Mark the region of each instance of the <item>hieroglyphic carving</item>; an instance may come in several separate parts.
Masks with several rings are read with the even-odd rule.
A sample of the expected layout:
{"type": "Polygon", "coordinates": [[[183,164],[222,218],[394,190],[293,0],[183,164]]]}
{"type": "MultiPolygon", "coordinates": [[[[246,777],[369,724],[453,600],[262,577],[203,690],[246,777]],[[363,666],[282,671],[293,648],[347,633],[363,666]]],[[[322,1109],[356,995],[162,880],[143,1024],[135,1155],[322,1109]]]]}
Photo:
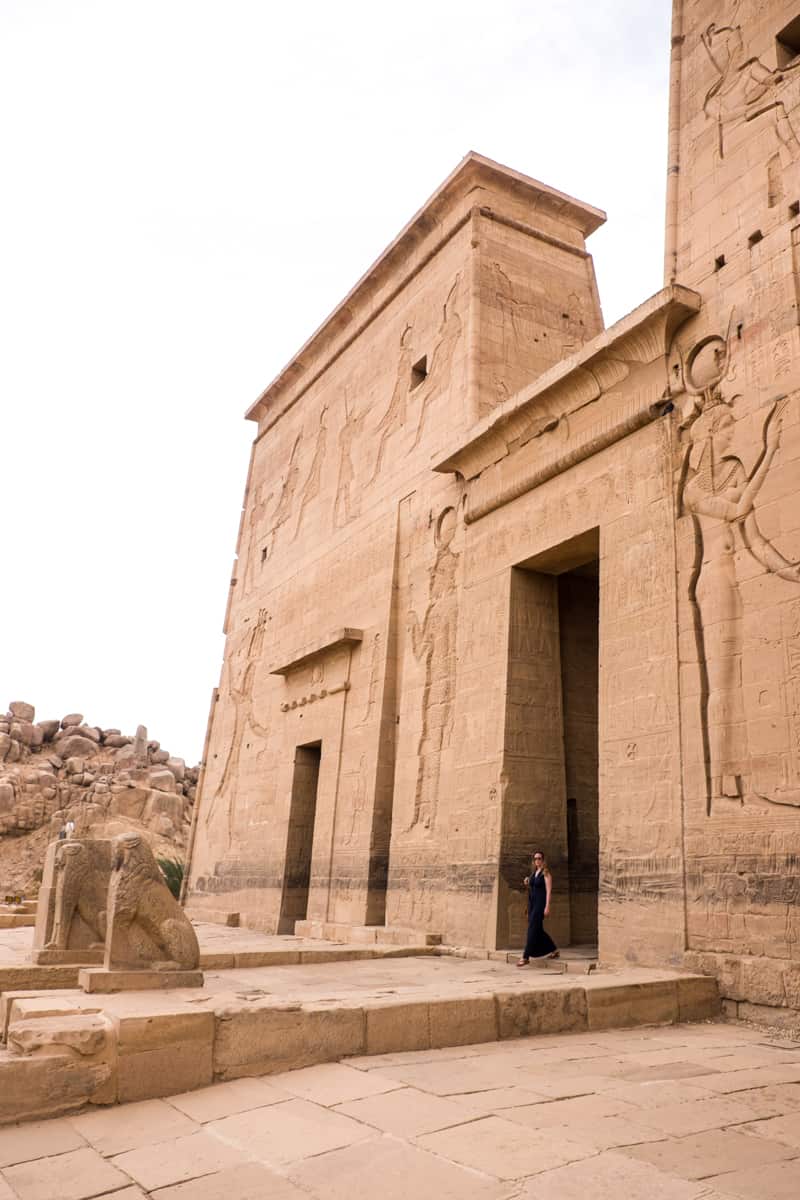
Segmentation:
{"type": "Polygon", "coordinates": [[[461,275],[457,275],[444,303],[438,333],[438,339],[433,350],[427,378],[419,388],[421,394],[421,404],[416,433],[412,448],[416,448],[421,439],[427,414],[433,401],[446,391],[452,382],[451,368],[456,348],[460,339],[462,330],[462,322],[457,309],[457,301],[461,275]]]}
{"type": "Polygon", "coordinates": [[[435,526],[436,557],[429,573],[429,595],[424,617],[421,621],[413,609],[409,615],[409,630],[415,657],[424,663],[425,677],[422,700],[422,730],[418,747],[418,767],[411,829],[420,824],[426,829],[434,827],[436,815],[442,753],[449,743],[452,730],[455,686],[455,659],[458,605],[456,586],[456,574],[459,556],[450,548],[456,531],[456,510],[448,506],[440,514],[435,526]]]}
{"type": "Polygon", "coordinates": [[[715,336],[702,339],[687,360],[685,383],[694,403],[683,425],[689,430],[680,479],[680,510],[691,517],[695,550],[688,591],[701,676],[701,721],[706,772],[707,811],[710,815],[714,798],[755,798],[781,804],[800,805],[800,791],[777,784],[768,795],[753,790],[749,759],[747,725],[742,686],[743,623],[744,613],[737,575],[736,552],[742,547],[767,571],[791,582],[800,583],[800,564],[789,562],[760,531],[755,513],[755,502],[779,447],[782,415],[787,401],[783,396],[773,401],[762,426],[762,448],[755,467],[748,474],[740,458],[729,451],[735,426],[732,404],[724,399],[719,388],[728,368],[729,352],[727,340],[715,336]]]}
{"type": "Polygon", "coordinates": [[[356,724],[362,725],[367,723],[371,717],[378,701],[379,688],[381,677],[382,643],[382,634],[378,631],[373,638],[367,699],[364,714],[356,724]]]}
{"type": "Polygon", "coordinates": [[[309,504],[319,495],[321,488],[321,479],[327,441],[327,427],[326,423],[327,405],[323,405],[319,417],[319,425],[315,447],[310,468],[303,487],[298,518],[293,540],[298,536],[305,512],[309,504]]]}
{"type": "Polygon", "coordinates": [[[719,159],[725,158],[725,130],[767,115],[776,133],[782,166],[788,166],[800,151],[800,145],[780,94],[786,71],[798,65],[795,61],[782,70],[771,70],[756,57],[749,55],[745,47],[741,26],[734,23],[741,3],[737,0],[728,24],[711,23],[701,35],[701,41],[717,74],[717,78],[705,96],[703,107],[706,117],[716,119],[718,134],[719,159]]]}
{"type": "Polygon", "coordinates": [[[339,434],[339,469],[333,515],[333,528],[339,528],[345,525],[359,513],[359,495],[357,491],[353,493],[355,475],[352,458],[352,448],[367,413],[356,414],[350,407],[346,393],[344,399],[345,420],[339,434]]]}
{"type": "Polygon", "coordinates": [[[299,434],[294,441],[285,477],[281,486],[281,490],[272,520],[272,527],[268,538],[262,552],[264,560],[268,559],[273,552],[276,538],[280,529],[290,518],[299,477],[299,467],[297,463],[297,457],[302,438],[299,434]]]}
{"type": "Polygon", "coordinates": [[[350,845],[357,841],[362,831],[361,827],[366,811],[365,757],[361,755],[358,765],[344,772],[341,779],[340,790],[341,811],[349,818],[349,827],[343,839],[346,845],[350,845]]]}
{"type": "Polygon", "coordinates": [[[376,479],[381,470],[389,438],[405,426],[408,396],[411,385],[411,371],[414,354],[412,341],[413,325],[406,325],[400,339],[400,351],[392,394],[389,404],[378,425],[376,432],[380,435],[375,463],[370,482],[376,479]]]}

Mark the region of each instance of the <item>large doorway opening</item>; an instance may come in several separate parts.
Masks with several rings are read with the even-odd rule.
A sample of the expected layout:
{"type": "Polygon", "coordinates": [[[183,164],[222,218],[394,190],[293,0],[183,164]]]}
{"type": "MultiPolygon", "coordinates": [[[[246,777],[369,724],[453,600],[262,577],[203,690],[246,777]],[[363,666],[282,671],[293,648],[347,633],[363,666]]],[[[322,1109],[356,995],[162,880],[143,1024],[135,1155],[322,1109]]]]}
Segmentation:
{"type": "Polygon", "coordinates": [[[599,684],[599,532],[596,528],[514,568],[511,577],[504,777],[496,946],[517,949],[523,944],[527,917],[523,877],[528,874],[532,850],[544,849],[554,877],[554,897],[546,927],[562,949],[572,947],[579,956],[596,952],[599,872],[599,813],[598,746],[599,684]]]}
{"type": "Polygon", "coordinates": [[[290,807],[281,909],[278,933],[293,933],[295,922],[307,917],[318,787],[321,759],[321,742],[296,747],[290,807]]]}

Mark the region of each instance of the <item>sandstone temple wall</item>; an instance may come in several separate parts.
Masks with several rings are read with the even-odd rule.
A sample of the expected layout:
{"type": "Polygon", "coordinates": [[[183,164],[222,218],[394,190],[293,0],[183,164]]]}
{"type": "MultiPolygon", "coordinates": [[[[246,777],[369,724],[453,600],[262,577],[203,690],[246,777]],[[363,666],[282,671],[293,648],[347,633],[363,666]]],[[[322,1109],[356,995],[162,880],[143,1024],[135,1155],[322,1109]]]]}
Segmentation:
{"type": "Polygon", "coordinates": [[[664,289],[605,330],[586,238],[604,219],[600,211],[470,154],[248,412],[257,425],[226,622],[226,650],[194,825],[190,890],[193,905],[239,911],[245,923],[288,931],[297,919],[436,932],[451,944],[518,946],[526,923],[521,882],[533,845],[545,847],[557,882],[550,925],[560,943],[598,941],[603,961],[692,966],[717,975],[728,1002],[753,1016],[800,1008],[800,6],[770,0],[675,0],[664,289]]]}

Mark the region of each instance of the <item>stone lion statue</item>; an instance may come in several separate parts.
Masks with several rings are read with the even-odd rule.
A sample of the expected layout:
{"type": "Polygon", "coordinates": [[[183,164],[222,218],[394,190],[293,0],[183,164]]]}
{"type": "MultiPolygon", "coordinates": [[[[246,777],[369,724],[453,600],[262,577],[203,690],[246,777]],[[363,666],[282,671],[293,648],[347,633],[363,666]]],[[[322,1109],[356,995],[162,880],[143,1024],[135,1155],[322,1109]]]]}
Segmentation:
{"type": "Polygon", "coordinates": [[[77,914],[88,929],[91,946],[103,946],[106,932],[106,896],[108,884],[108,874],[98,870],[90,855],[89,848],[82,842],[64,840],[56,846],[54,861],[54,885],[55,899],[52,929],[45,948],[66,951],[73,943],[73,925],[77,914]]]}
{"type": "Polygon", "coordinates": [[[199,963],[199,948],[195,932],[184,911],[169,890],[151,849],[145,839],[137,833],[125,833],[114,838],[112,844],[112,868],[108,894],[108,936],[106,962],[108,967],[125,966],[148,967],[159,970],[196,970],[199,963]]]}

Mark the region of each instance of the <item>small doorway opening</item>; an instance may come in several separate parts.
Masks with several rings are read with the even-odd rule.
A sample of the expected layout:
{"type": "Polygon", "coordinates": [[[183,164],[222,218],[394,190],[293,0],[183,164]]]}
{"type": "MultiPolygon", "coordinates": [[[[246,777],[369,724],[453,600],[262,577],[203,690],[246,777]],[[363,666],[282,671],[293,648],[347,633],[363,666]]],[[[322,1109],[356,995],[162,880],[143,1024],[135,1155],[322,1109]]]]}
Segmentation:
{"type": "Polygon", "coordinates": [[[279,933],[293,932],[295,922],[307,917],[318,787],[321,759],[321,742],[296,747],[290,807],[279,933]]]}

